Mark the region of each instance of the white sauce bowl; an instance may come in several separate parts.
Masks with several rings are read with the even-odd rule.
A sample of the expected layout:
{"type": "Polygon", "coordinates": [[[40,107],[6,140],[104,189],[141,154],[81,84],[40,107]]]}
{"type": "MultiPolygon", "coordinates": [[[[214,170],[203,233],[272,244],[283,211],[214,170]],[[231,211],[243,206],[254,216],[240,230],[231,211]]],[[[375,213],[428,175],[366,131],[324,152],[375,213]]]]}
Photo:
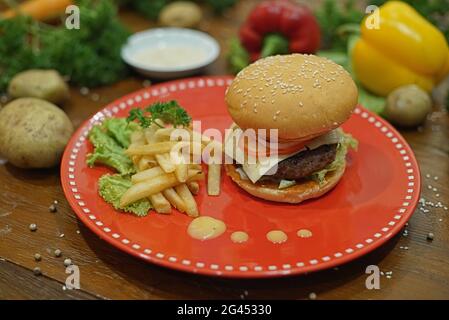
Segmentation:
{"type": "Polygon", "coordinates": [[[156,28],[136,33],[130,37],[122,49],[121,55],[124,61],[140,73],[149,77],[163,79],[175,78],[188,76],[198,72],[215,61],[219,55],[220,51],[220,47],[217,41],[206,33],[194,30],[181,28],[156,28]]]}

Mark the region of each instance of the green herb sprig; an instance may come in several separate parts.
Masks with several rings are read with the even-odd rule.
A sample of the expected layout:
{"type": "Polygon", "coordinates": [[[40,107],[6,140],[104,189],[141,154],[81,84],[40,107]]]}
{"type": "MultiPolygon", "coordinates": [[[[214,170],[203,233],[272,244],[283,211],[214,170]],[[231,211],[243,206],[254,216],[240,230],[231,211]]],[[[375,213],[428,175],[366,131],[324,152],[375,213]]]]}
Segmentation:
{"type": "Polygon", "coordinates": [[[320,8],[315,13],[322,31],[322,49],[342,50],[346,50],[348,39],[340,34],[340,26],[351,24],[360,24],[364,16],[364,12],[361,8],[357,8],[354,0],[336,1],[338,0],[325,0],[320,8]]]}
{"type": "Polygon", "coordinates": [[[75,3],[80,7],[80,29],[68,29],[61,25],[60,27],[49,25],[21,16],[10,19],[0,19],[0,81],[0,92],[5,91],[10,80],[16,73],[29,69],[55,69],[68,78],[72,84],[90,87],[111,84],[125,77],[128,71],[126,64],[122,61],[120,52],[130,33],[118,19],[117,9],[112,0],[95,1],[79,0],[75,3]]]}
{"type": "Polygon", "coordinates": [[[156,120],[161,120],[166,124],[170,124],[176,127],[181,126],[187,127],[190,123],[192,119],[186,111],[179,105],[177,101],[173,100],[166,102],[157,102],[144,109],[135,108],[130,111],[127,120],[129,122],[137,120],[137,121],[142,127],[146,128],[154,123],[160,126],[156,120]]]}

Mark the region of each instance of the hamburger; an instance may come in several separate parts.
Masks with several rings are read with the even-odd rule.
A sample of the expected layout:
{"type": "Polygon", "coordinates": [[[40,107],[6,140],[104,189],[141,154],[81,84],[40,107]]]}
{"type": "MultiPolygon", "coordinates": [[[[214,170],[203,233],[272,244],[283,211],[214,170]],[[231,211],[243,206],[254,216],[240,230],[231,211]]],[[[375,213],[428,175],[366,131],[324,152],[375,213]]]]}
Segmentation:
{"type": "MultiPolygon", "coordinates": [[[[231,160],[225,166],[226,172],[237,185],[254,196],[271,201],[294,203],[321,196],[333,188],[344,174],[346,165],[346,156],[349,147],[356,148],[357,142],[348,134],[344,133],[340,127],[351,115],[358,101],[357,87],[348,72],[342,67],[327,59],[312,55],[293,54],[264,58],[250,65],[239,73],[228,88],[225,98],[229,113],[234,122],[230,130],[244,131],[251,129],[257,132],[261,129],[277,131],[277,141],[275,153],[268,150],[267,156],[270,160],[261,165],[257,155],[252,154],[249,149],[236,142],[231,149],[225,147],[225,153],[231,160]]],[[[263,139],[270,140],[270,132],[263,139]]],[[[266,143],[269,149],[273,149],[271,143],[266,143]]]]}

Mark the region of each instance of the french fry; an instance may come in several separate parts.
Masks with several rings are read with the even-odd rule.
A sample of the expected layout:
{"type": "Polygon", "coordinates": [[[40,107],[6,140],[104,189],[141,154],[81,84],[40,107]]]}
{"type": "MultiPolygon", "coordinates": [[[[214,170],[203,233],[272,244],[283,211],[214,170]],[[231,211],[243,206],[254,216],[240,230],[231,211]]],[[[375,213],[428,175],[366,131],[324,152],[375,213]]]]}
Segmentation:
{"type": "Polygon", "coordinates": [[[187,165],[183,163],[177,165],[175,170],[175,174],[179,182],[185,182],[187,181],[188,169],[188,165],[187,165]]]}
{"type": "Polygon", "coordinates": [[[165,142],[160,142],[144,145],[143,145],[138,146],[132,145],[124,152],[130,156],[137,155],[154,155],[158,154],[167,153],[175,146],[177,142],[167,141],[165,142]]]}
{"type": "Polygon", "coordinates": [[[169,154],[156,154],[155,157],[156,160],[160,166],[166,173],[170,173],[175,171],[176,170],[176,166],[170,161],[170,157],[169,154]]]}
{"type": "Polygon", "coordinates": [[[167,214],[171,213],[171,206],[169,202],[164,196],[162,193],[158,193],[154,194],[149,197],[152,205],[153,207],[158,213],[167,214]]]}
{"type": "Polygon", "coordinates": [[[208,181],[207,185],[208,195],[213,196],[218,196],[220,193],[221,173],[221,165],[219,164],[212,164],[212,163],[208,165],[208,181]]]}
{"type": "Polygon", "coordinates": [[[189,168],[192,169],[202,170],[202,168],[201,164],[197,164],[194,163],[190,164],[189,163],[189,168]]]}
{"type": "Polygon", "coordinates": [[[156,177],[164,174],[164,171],[159,167],[154,167],[137,173],[130,177],[133,184],[139,183],[156,177]]]}
{"type": "Polygon", "coordinates": [[[157,129],[155,125],[152,125],[148,128],[144,129],[144,133],[145,139],[147,143],[147,144],[151,144],[157,142],[156,138],[155,137],[155,133],[157,129]]]}
{"type": "Polygon", "coordinates": [[[192,194],[186,184],[182,184],[177,186],[176,185],[175,189],[178,194],[182,199],[184,202],[186,206],[186,212],[188,216],[193,217],[198,217],[199,215],[198,208],[195,199],[194,199],[192,194]]]}
{"type": "Polygon", "coordinates": [[[158,164],[154,156],[142,156],[142,159],[144,159],[144,161],[148,163],[148,168],[151,168],[157,166],[158,164]]]}
{"type": "Polygon", "coordinates": [[[170,156],[181,156],[184,154],[191,154],[201,158],[202,154],[203,146],[202,144],[198,142],[182,141],[177,141],[179,142],[174,141],[175,145],[174,146],[170,151],[170,156]],[[188,152],[184,150],[187,148],[188,152]]]}
{"type": "Polygon", "coordinates": [[[171,204],[174,207],[179,211],[181,212],[185,212],[186,210],[186,206],[183,200],[182,199],[176,192],[173,188],[166,188],[162,193],[171,204]]]}
{"type": "Polygon", "coordinates": [[[131,159],[133,163],[137,168],[139,163],[139,162],[141,158],[141,156],[137,155],[133,155],[135,156],[131,156],[131,159]]]}
{"type": "Polygon", "coordinates": [[[210,138],[204,135],[203,135],[199,132],[195,131],[191,129],[186,129],[190,131],[191,139],[196,142],[200,141],[202,144],[207,145],[211,140],[210,138]]]}
{"type": "MultiPolygon", "coordinates": [[[[149,197],[154,194],[162,191],[168,188],[176,186],[179,182],[176,177],[174,173],[160,175],[148,180],[143,181],[133,185],[124,193],[120,200],[120,206],[125,206],[141,199],[149,197]]],[[[188,181],[196,181],[204,178],[204,174],[200,171],[196,170],[188,170],[188,181]]]]}
{"type": "Polygon", "coordinates": [[[197,195],[199,192],[199,186],[198,182],[194,181],[190,181],[192,182],[188,182],[187,185],[189,189],[193,195],[197,195]]]}
{"type": "Polygon", "coordinates": [[[160,141],[166,141],[170,140],[171,134],[176,128],[161,128],[155,131],[155,137],[160,141]]]}
{"type": "Polygon", "coordinates": [[[204,180],[205,176],[203,172],[196,170],[188,170],[188,176],[187,183],[194,182],[201,180],[204,180]],[[192,171],[197,172],[192,174],[192,171]]]}
{"type": "Polygon", "coordinates": [[[143,171],[149,168],[150,168],[150,163],[149,163],[147,158],[144,157],[146,156],[141,156],[137,164],[137,170],[139,171],[143,171]]]}
{"type": "MultiPolygon", "coordinates": [[[[141,146],[145,144],[145,141],[144,136],[142,131],[136,131],[132,133],[130,138],[131,142],[130,147],[134,147],[141,146]]],[[[134,155],[130,157],[134,165],[138,168],[139,168],[139,164],[141,157],[138,155],[134,155]]]]}
{"type": "Polygon", "coordinates": [[[130,138],[131,142],[131,145],[141,145],[145,144],[145,137],[143,132],[141,131],[135,131],[131,134],[130,138]]]}

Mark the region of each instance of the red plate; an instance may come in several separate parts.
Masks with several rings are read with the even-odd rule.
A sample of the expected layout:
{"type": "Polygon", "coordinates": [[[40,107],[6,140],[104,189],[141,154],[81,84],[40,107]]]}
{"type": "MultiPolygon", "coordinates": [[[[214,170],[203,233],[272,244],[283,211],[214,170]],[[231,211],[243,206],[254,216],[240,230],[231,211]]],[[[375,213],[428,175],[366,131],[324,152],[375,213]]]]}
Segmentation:
{"type": "Polygon", "coordinates": [[[80,219],[95,233],[119,249],[153,263],[175,269],[208,275],[232,277],[266,277],[305,273],[336,266],[366,254],[384,243],[401,229],[416,208],[420,191],[420,175],[416,160],[409,146],[396,130],[383,120],[365,109],[358,107],[352,117],[343,125],[344,129],[359,140],[359,151],[349,153],[347,171],[337,186],[323,197],[297,205],[273,203],[254,198],[236,186],[226,175],[223,179],[222,192],[219,197],[208,197],[203,184],[200,194],[196,197],[201,214],[218,218],[226,223],[227,231],[218,238],[203,242],[189,237],[185,230],[192,219],[175,211],[170,215],[151,214],[143,218],[117,212],[100,198],[97,192],[97,179],[110,170],[101,167],[91,168],[86,167],[86,155],[93,150],[86,137],[92,125],[101,122],[104,117],[125,117],[131,108],[142,107],[159,100],[176,99],[183,105],[195,120],[202,120],[203,129],[211,127],[222,129],[229,127],[231,120],[227,113],[224,98],[225,89],[231,81],[231,77],[202,77],[164,83],[131,94],[112,103],[83,124],[73,136],[64,153],[61,169],[62,186],[70,204],[80,219]],[[287,232],[288,240],[282,244],[273,244],[266,239],[266,233],[274,229],[279,229],[287,232]],[[230,234],[238,229],[249,233],[249,242],[235,245],[230,239],[230,234]],[[300,238],[296,235],[297,229],[310,229],[313,233],[312,238],[300,238]]]}

